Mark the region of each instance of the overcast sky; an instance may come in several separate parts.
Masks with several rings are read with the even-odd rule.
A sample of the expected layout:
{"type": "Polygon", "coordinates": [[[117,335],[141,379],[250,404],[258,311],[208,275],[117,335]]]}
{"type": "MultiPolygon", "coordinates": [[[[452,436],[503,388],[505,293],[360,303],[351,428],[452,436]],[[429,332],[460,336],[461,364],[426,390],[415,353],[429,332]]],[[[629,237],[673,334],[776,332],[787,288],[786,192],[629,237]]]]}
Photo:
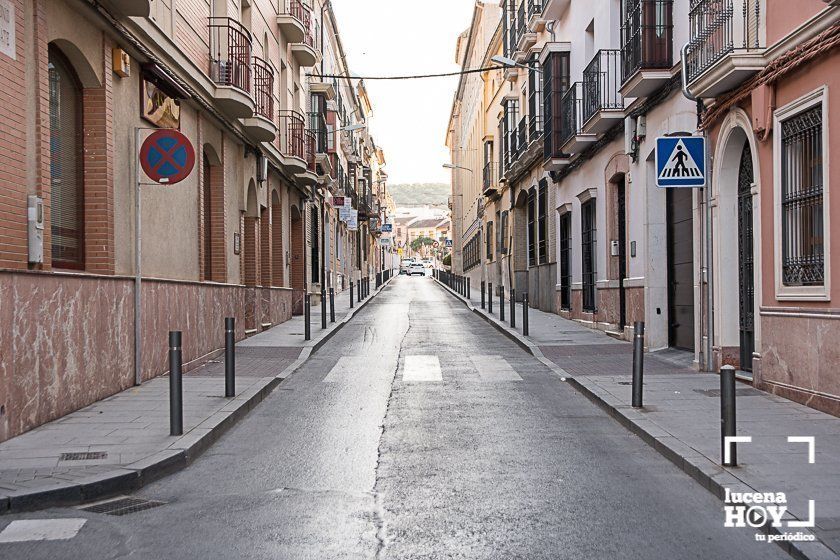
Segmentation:
{"type": "MultiPolygon", "coordinates": [[[[396,75],[437,73],[458,70],[454,51],[457,38],[470,24],[475,0],[332,0],[350,70],[355,75],[396,75]]],[[[392,81],[366,81],[374,111],[371,131],[376,142],[385,152],[390,183],[430,182],[450,183],[450,173],[441,166],[449,159],[445,144],[446,129],[457,78],[435,78],[420,80],[392,81]]]]}

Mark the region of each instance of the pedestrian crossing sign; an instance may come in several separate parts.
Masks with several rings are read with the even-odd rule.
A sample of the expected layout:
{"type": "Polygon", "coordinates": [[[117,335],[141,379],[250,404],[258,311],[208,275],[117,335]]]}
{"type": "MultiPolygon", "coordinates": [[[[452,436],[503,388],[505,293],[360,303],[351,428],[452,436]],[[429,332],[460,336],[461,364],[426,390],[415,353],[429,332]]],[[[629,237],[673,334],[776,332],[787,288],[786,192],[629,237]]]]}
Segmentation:
{"type": "Polygon", "coordinates": [[[658,187],[702,187],[706,184],[705,153],[705,138],[697,136],[675,136],[671,137],[661,137],[656,139],[656,164],[657,178],[656,182],[658,187]]]}

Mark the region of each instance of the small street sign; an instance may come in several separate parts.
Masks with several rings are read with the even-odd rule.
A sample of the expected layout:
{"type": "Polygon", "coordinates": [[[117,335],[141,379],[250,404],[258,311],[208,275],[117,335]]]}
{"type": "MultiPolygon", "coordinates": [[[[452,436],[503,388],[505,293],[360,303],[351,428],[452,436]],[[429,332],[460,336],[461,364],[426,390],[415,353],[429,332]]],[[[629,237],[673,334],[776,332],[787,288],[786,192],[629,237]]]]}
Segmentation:
{"type": "Polygon", "coordinates": [[[656,166],[657,178],[656,183],[658,187],[703,187],[706,182],[706,153],[705,138],[697,136],[675,136],[656,138],[656,166]]]}
{"type": "Polygon", "coordinates": [[[195,152],[189,140],[180,131],[172,129],[162,129],[154,132],[143,142],[139,156],[142,169],[151,180],[161,184],[175,184],[187,178],[195,165],[195,152]]]}
{"type": "Polygon", "coordinates": [[[445,247],[452,247],[453,245],[453,241],[450,239],[446,239],[445,242],[445,247]]]}
{"type": "Polygon", "coordinates": [[[393,225],[389,223],[386,223],[381,225],[381,232],[386,233],[391,233],[393,230],[393,225]]]}
{"type": "Polygon", "coordinates": [[[341,207],[344,207],[345,203],[345,197],[341,196],[337,196],[332,198],[332,206],[337,208],[341,207]]]}

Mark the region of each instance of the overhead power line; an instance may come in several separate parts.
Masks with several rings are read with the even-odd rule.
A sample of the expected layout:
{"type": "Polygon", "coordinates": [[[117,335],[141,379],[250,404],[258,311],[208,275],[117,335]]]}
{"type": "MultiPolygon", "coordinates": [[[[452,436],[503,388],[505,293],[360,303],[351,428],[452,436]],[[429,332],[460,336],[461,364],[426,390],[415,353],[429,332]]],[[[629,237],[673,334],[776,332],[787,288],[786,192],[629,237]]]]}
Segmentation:
{"type": "Polygon", "coordinates": [[[478,68],[446,73],[396,76],[361,76],[341,74],[306,74],[311,77],[369,80],[407,80],[457,76],[462,75],[503,69],[497,66],[478,68]]]}

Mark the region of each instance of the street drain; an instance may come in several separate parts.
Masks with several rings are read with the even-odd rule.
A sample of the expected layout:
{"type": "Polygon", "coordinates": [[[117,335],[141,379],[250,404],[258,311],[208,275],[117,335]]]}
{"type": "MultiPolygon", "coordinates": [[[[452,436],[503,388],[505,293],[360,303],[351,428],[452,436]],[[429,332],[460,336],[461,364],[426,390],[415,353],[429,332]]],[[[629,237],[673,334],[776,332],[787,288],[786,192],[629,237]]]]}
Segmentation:
{"type": "Polygon", "coordinates": [[[80,461],[97,460],[106,459],[108,455],[108,452],[99,451],[97,452],[78,452],[62,453],[60,456],[59,461],[80,461]]]}
{"type": "Polygon", "coordinates": [[[116,516],[121,516],[129,514],[154,508],[165,504],[167,502],[149,500],[133,497],[122,497],[80,508],[81,510],[93,513],[97,513],[116,516]]]}

